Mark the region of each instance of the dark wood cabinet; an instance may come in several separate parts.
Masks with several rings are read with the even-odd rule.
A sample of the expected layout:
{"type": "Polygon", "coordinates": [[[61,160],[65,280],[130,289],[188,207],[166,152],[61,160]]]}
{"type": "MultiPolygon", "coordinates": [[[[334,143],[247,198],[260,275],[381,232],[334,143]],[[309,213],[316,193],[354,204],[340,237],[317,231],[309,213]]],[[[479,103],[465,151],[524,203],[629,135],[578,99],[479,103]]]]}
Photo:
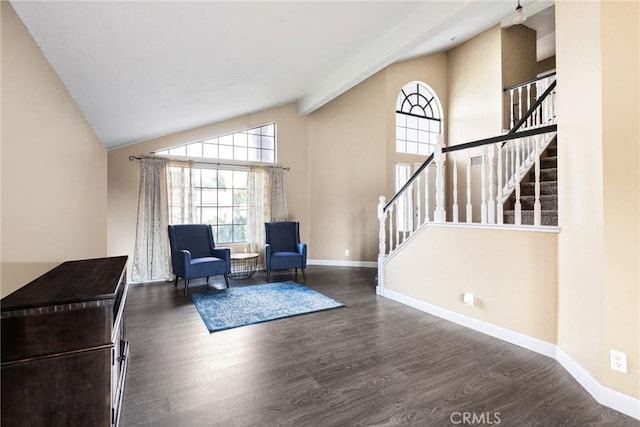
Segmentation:
{"type": "Polygon", "coordinates": [[[1,423],[8,426],[117,426],[129,351],[126,333],[125,305],[128,288],[126,280],[126,256],[65,262],[37,279],[2,299],[0,306],[1,338],[1,423]]]}

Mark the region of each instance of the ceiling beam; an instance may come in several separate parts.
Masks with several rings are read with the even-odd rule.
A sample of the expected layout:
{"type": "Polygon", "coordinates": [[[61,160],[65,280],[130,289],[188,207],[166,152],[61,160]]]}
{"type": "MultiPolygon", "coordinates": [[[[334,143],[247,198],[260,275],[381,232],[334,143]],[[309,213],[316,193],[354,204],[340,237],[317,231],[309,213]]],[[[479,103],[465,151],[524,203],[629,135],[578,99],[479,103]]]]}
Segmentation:
{"type": "Polygon", "coordinates": [[[387,66],[405,57],[408,52],[435,37],[447,28],[464,9],[471,5],[474,1],[456,1],[452,2],[430,1],[418,8],[409,16],[372,41],[346,62],[329,74],[321,81],[305,96],[299,102],[299,113],[304,115],[309,114],[387,66]]]}

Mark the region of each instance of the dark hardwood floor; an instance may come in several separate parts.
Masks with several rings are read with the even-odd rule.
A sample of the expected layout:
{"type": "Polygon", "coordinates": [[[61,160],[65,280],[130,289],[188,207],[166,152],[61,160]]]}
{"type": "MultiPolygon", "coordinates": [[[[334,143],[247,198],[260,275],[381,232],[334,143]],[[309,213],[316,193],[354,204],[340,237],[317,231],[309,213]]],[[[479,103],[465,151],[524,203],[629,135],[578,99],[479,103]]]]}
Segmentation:
{"type": "MultiPolygon", "coordinates": [[[[189,297],[183,295],[183,281],[175,290],[172,283],[158,283],[132,286],[127,300],[128,330],[131,351],[121,418],[121,426],[368,426],[401,425],[432,426],[463,425],[540,426],[640,426],[638,421],[600,405],[554,360],[375,295],[374,290],[375,269],[312,266],[307,269],[306,285],[345,304],[342,308],[290,318],[209,334],[189,297]]],[[[230,281],[234,287],[265,282],[265,272],[259,272],[250,281],[230,281]]],[[[294,280],[292,271],[272,274],[272,281],[294,280]]],[[[190,287],[191,293],[205,290],[194,282],[190,287]]],[[[222,287],[222,282],[212,281],[213,286],[222,287]]]]}

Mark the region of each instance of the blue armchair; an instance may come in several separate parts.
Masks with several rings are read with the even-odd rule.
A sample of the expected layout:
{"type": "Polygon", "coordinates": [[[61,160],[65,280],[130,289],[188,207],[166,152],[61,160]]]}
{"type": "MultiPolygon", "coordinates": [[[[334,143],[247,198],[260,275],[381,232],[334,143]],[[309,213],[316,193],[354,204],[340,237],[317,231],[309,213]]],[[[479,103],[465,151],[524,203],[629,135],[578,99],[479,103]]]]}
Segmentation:
{"type": "Polygon", "coordinates": [[[306,279],[305,271],[307,259],[307,247],[306,243],[301,243],[299,235],[299,222],[269,222],[265,224],[265,265],[267,273],[267,282],[270,278],[270,274],[272,270],[294,269],[297,278],[297,269],[300,268],[305,279],[306,279]]]}
{"type": "Polygon", "coordinates": [[[168,229],[171,252],[171,256],[173,271],[176,277],[174,286],[177,287],[179,276],[185,280],[185,296],[188,292],[189,279],[205,277],[208,283],[209,276],[224,275],[226,286],[229,287],[228,276],[231,268],[230,255],[230,248],[215,248],[211,226],[206,224],[184,224],[182,225],[170,225],[168,229]]]}

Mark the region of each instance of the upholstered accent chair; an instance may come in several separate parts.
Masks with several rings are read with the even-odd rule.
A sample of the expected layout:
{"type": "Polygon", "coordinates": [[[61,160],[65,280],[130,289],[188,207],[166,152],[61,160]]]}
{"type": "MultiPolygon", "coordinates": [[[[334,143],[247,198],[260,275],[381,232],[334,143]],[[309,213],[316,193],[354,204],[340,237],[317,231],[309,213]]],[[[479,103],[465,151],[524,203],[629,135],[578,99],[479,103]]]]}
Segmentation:
{"type": "Polygon", "coordinates": [[[206,224],[183,224],[181,225],[170,225],[168,229],[171,252],[172,267],[175,278],[174,286],[177,287],[178,279],[183,278],[185,282],[185,296],[188,292],[188,287],[190,279],[205,277],[208,283],[210,276],[224,275],[225,285],[229,288],[228,275],[231,269],[230,248],[216,248],[213,237],[211,226],[206,224]]]}
{"type": "Polygon", "coordinates": [[[269,281],[271,270],[295,269],[295,274],[297,279],[297,271],[300,267],[304,279],[306,279],[305,271],[307,259],[307,247],[306,243],[301,243],[299,233],[299,222],[269,222],[265,224],[265,264],[267,275],[267,281],[269,281]]]}

